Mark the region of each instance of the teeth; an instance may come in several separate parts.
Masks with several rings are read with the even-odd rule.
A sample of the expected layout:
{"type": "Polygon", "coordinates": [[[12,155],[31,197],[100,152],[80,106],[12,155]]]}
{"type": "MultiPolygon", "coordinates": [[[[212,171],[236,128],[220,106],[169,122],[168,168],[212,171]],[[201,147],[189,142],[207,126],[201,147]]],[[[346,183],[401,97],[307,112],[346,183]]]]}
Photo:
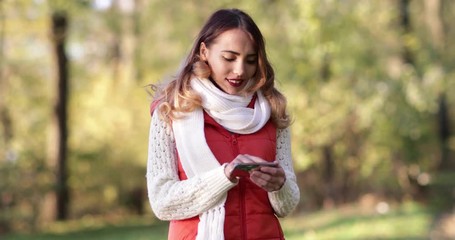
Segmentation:
{"type": "Polygon", "coordinates": [[[238,84],[242,82],[239,80],[227,80],[230,82],[234,84],[238,84]]]}

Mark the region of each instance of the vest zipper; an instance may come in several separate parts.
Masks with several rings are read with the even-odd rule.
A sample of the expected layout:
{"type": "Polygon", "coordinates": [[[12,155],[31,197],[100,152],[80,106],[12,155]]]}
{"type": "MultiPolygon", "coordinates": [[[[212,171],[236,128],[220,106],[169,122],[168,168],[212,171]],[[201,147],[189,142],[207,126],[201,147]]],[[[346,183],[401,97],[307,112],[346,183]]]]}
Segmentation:
{"type": "Polygon", "coordinates": [[[233,153],[235,153],[232,155],[237,156],[239,153],[238,143],[237,136],[235,134],[231,134],[230,139],[233,153]]]}
{"type": "Polygon", "coordinates": [[[244,223],[246,222],[245,203],[245,180],[241,180],[239,181],[240,197],[240,212],[241,230],[241,239],[246,239],[247,235],[247,229],[245,224],[244,223]]]}
{"type": "MultiPolygon", "coordinates": [[[[241,179],[239,182],[239,196],[240,214],[239,214],[241,225],[241,239],[246,239],[247,234],[246,231],[245,221],[246,217],[245,208],[245,180],[241,179]]],[[[236,157],[239,153],[238,142],[237,135],[235,134],[231,134],[231,143],[234,154],[236,157]]]]}

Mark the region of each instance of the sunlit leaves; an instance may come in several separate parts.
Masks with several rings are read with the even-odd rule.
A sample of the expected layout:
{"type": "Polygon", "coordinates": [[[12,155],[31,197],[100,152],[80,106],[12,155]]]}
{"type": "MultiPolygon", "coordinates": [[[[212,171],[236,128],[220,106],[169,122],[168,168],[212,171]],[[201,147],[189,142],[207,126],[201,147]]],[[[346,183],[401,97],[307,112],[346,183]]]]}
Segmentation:
{"type": "MultiPolygon", "coordinates": [[[[409,167],[418,165],[422,172],[431,171],[440,153],[437,137],[438,124],[435,116],[439,110],[438,102],[442,93],[446,94],[451,120],[454,115],[455,93],[455,55],[453,23],[455,4],[444,0],[443,19],[447,29],[444,50],[434,47],[425,19],[424,3],[411,0],[412,31],[404,34],[398,22],[398,1],[318,0],[205,1],[201,0],[185,1],[134,1],[133,8],[125,12],[117,1],[104,1],[104,7],[95,7],[94,1],[40,0],[2,0],[4,34],[2,68],[8,88],[2,97],[10,109],[14,136],[9,151],[2,150],[0,162],[5,155],[19,172],[29,174],[31,168],[37,168],[46,159],[48,126],[52,109],[50,102],[55,91],[50,87],[54,74],[53,58],[49,43],[49,17],[52,10],[66,11],[71,20],[67,46],[71,66],[69,119],[70,137],[70,183],[74,192],[73,199],[85,202],[73,207],[73,214],[82,215],[95,211],[92,206],[97,206],[99,212],[107,211],[121,201],[126,192],[143,184],[146,159],[149,116],[148,105],[150,100],[143,86],[166,79],[174,74],[188,52],[200,27],[213,11],[222,7],[236,7],[246,10],[256,21],[265,37],[268,55],[275,69],[277,86],[287,96],[290,112],[293,118],[292,131],[293,156],[298,173],[315,167],[319,172],[323,167],[322,149],[330,147],[335,164],[334,179],[342,180],[351,188],[397,192],[403,191],[409,167]],[[414,64],[405,63],[402,56],[404,46],[414,55],[414,64]]],[[[47,188],[49,175],[45,170],[36,173],[39,188],[47,188]]],[[[453,132],[448,147],[454,152],[453,132]]],[[[13,182],[18,176],[8,176],[8,182],[13,182]]],[[[26,180],[23,185],[29,187],[32,182],[26,180]]]]}

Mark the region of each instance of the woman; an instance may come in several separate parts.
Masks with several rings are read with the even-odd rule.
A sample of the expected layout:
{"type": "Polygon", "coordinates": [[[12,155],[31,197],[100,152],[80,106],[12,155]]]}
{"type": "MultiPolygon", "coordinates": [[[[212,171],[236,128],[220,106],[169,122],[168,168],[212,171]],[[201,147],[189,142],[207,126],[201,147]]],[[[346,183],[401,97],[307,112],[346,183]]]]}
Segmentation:
{"type": "Polygon", "coordinates": [[[168,239],[285,239],[277,217],[287,216],[298,204],[300,195],[292,165],[289,128],[290,121],[286,111],[286,101],[283,95],[274,88],[274,72],[267,59],[262,34],[250,16],[237,9],[224,9],[215,12],[202,28],[184,65],[175,79],[162,88],[158,88],[152,107],[147,174],[148,195],[152,209],[159,219],[171,221],[168,239]],[[235,166],[240,163],[268,163],[273,165],[258,167],[240,176],[235,166]]]}

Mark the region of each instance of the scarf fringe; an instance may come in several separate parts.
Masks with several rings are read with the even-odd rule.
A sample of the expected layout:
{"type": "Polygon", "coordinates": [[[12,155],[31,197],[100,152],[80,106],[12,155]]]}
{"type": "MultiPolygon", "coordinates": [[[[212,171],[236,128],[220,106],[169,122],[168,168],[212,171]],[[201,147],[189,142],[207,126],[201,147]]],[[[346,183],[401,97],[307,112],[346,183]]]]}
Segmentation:
{"type": "Polygon", "coordinates": [[[198,225],[198,234],[195,240],[220,240],[224,239],[224,230],[225,210],[224,205],[226,198],[225,196],[221,202],[221,204],[207,211],[200,215],[200,221],[198,225]]]}

